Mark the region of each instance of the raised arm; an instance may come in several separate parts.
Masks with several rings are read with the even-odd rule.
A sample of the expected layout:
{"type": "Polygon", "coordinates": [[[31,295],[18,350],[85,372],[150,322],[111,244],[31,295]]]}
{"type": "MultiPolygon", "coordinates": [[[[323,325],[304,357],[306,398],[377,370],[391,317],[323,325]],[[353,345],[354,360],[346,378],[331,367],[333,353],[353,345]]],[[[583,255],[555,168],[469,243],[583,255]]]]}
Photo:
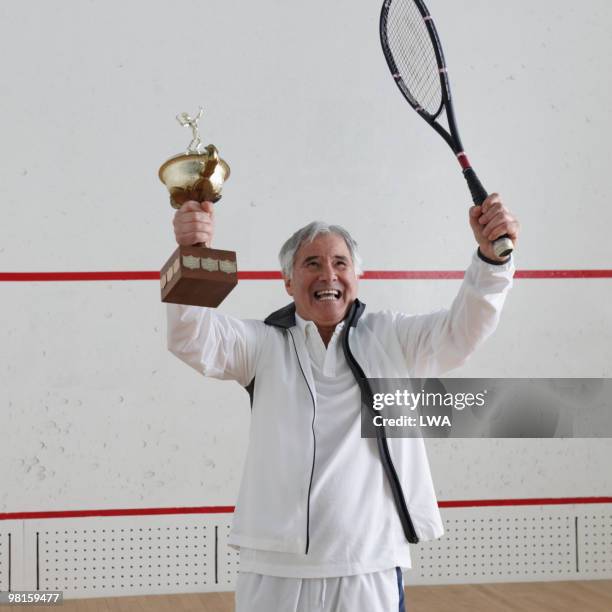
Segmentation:
{"type": "MultiPolygon", "coordinates": [[[[235,380],[245,387],[254,378],[257,359],[266,333],[266,325],[260,321],[238,319],[221,313],[216,309],[167,304],[167,337],[169,350],[180,359],[204,375],[217,378],[235,380]]],[[[188,201],[175,213],[173,221],[175,237],[178,244],[187,245],[201,242],[210,247],[214,232],[214,204],[210,202],[202,202],[188,201]]]]}
{"type": "Polygon", "coordinates": [[[503,204],[498,194],[493,194],[479,207],[470,208],[470,224],[479,248],[466,272],[462,285],[450,308],[425,315],[396,314],[394,319],[396,330],[412,375],[419,377],[438,376],[462,365],[476,349],[497,327],[506,296],[511,287],[514,270],[512,258],[501,260],[494,255],[491,242],[501,235],[508,234],[516,246],[519,230],[519,223],[503,204]]]}

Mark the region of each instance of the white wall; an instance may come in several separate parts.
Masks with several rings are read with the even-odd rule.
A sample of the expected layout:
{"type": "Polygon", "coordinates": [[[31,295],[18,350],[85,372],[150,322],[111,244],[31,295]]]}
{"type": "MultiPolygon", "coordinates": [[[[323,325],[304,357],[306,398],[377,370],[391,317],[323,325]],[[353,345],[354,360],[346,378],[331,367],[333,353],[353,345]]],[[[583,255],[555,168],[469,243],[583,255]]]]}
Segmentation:
{"type": "MultiPolygon", "coordinates": [[[[468,192],[450,150],[406,104],[390,78],[378,41],[379,2],[179,1],[174,3],[8,0],[0,4],[0,55],[3,65],[0,87],[0,271],[156,270],[172,252],[171,209],[155,173],[165,159],[185,148],[190,134],[175,122],[175,113],[206,107],[202,130],[206,142],[214,142],[233,169],[218,210],[217,247],[237,250],[241,270],[277,269],[276,250],[293,230],[316,217],[345,224],[360,242],[367,269],[463,269],[474,247],[467,223],[468,192]]],[[[234,504],[248,430],[248,401],[238,386],[203,380],[166,352],[164,310],[159,302],[157,282],[0,283],[3,323],[0,347],[0,403],[3,419],[0,465],[0,511],[234,504]]],[[[612,4],[604,0],[570,1],[430,0],[444,42],[464,143],[486,187],[500,191],[524,224],[516,264],[523,269],[610,268],[609,231],[612,213],[607,201],[612,185],[606,142],[611,131],[610,94],[612,4]]],[[[611,376],[610,280],[518,280],[498,333],[458,376],[611,376]]],[[[610,440],[491,441],[450,446],[442,441],[430,443],[432,469],[441,499],[611,494],[610,440]]],[[[447,305],[458,285],[453,281],[363,281],[360,292],[367,305],[417,311],[447,305]]],[[[244,281],[221,308],[238,316],[259,317],[288,301],[278,281],[244,281]]]]}

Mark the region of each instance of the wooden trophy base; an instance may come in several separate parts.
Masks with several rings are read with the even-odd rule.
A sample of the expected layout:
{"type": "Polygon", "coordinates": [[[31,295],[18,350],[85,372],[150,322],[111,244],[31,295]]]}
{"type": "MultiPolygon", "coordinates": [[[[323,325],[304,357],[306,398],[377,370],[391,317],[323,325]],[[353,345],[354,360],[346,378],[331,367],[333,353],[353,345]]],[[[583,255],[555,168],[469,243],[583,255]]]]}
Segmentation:
{"type": "Polygon", "coordinates": [[[217,307],[237,284],[237,273],[236,252],[214,249],[197,246],[179,246],[162,268],[160,276],[162,302],[207,307],[217,307]]]}

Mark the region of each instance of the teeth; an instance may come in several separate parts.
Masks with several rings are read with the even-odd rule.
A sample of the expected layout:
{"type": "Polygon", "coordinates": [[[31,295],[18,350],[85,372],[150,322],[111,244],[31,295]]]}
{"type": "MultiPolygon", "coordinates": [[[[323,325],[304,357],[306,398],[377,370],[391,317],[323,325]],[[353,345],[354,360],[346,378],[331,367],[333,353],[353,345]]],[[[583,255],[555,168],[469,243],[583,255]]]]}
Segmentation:
{"type": "Polygon", "coordinates": [[[315,297],[320,301],[330,301],[334,300],[339,299],[340,295],[340,291],[331,289],[332,290],[323,290],[315,292],[315,297]]]}

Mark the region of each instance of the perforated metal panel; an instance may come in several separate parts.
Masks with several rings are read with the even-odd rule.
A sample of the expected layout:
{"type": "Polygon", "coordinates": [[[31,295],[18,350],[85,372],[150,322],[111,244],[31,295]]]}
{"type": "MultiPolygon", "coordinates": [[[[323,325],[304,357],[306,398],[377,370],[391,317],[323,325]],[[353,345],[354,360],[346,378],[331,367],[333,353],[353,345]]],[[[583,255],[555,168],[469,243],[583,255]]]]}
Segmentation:
{"type": "Polygon", "coordinates": [[[445,509],[443,515],[446,532],[443,538],[432,542],[425,542],[413,547],[413,569],[406,574],[407,581],[416,584],[481,583],[486,582],[584,579],[612,576],[612,520],[609,510],[593,507],[588,514],[583,507],[567,506],[543,506],[521,507],[445,509]]]}
{"type": "Polygon", "coordinates": [[[471,510],[455,510],[445,513],[445,524],[446,534],[442,540],[422,544],[415,548],[418,566],[418,576],[421,580],[438,583],[461,582],[482,582],[508,580],[549,579],[557,576],[566,577],[575,571],[575,540],[572,516],[522,510],[518,511],[471,510]]]}
{"type": "Polygon", "coordinates": [[[595,577],[608,578],[612,575],[612,513],[601,515],[594,513],[584,514],[577,526],[579,535],[581,571],[591,574],[595,577]]]}
{"type": "Polygon", "coordinates": [[[227,587],[220,590],[233,590],[239,569],[239,550],[229,546],[227,542],[231,528],[231,524],[229,521],[224,524],[218,524],[218,556],[219,560],[218,579],[218,583],[220,587],[227,587]]]}
{"type": "MultiPolygon", "coordinates": [[[[0,580],[5,580],[6,538],[9,526],[16,536],[13,540],[13,576],[23,567],[23,579],[15,580],[12,588],[62,590],[66,598],[116,595],[219,591],[233,590],[239,567],[239,552],[227,544],[232,515],[163,515],[16,521],[12,526],[0,524],[0,580]]],[[[440,540],[422,543],[412,547],[413,567],[406,575],[407,584],[450,584],[612,578],[612,512],[610,506],[563,506],[559,505],[446,509],[442,511],[447,534],[440,540]]]]}
{"type": "Polygon", "coordinates": [[[51,530],[42,532],[40,541],[41,587],[56,590],[105,589],[109,586],[122,588],[165,588],[186,587],[209,583],[210,528],[204,525],[196,526],[175,526],[153,527],[51,530]]]}
{"type": "Polygon", "coordinates": [[[28,546],[37,552],[38,561],[35,580],[31,587],[43,590],[62,590],[67,596],[92,597],[113,594],[196,592],[232,589],[235,581],[237,559],[227,552],[225,543],[229,530],[229,517],[215,518],[206,515],[196,516],[155,516],[37,521],[29,526],[28,546]]]}

